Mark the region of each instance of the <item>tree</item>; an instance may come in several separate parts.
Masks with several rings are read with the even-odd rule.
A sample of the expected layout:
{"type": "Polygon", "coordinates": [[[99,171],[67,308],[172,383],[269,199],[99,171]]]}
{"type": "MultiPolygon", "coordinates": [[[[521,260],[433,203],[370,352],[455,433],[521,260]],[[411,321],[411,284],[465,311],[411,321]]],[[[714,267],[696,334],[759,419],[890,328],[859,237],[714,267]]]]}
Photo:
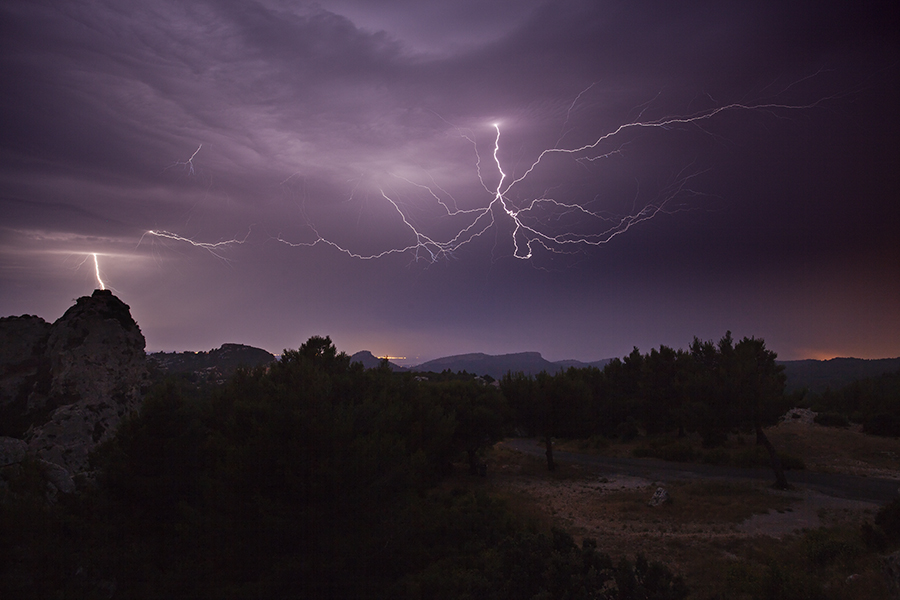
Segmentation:
{"type": "Polygon", "coordinates": [[[778,489],[788,489],[788,485],[778,453],[763,431],[763,426],[774,421],[784,408],[782,404],[786,379],[783,366],[775,363],[777,354],[766,349],[764,340],[744,337],[734,348],[733,376],[737,388],[736,392],[739,411],[740,421],[751,423],[756,433],[757,444],[765,447],[769,454],[772,468],[776,477],[774,486],[778,489]]]}
{"type": "MultiPolygon", "coordinates": [[[[548,411],[548,404],[544,399],[538,381],[520,372],[515,374],[507,373],[501,381],[501,389],[515,415],[518,422],[523,425],[529,434],[538,435],[545,438],[548,469],[552,471],[556,469],[552,454],[552,444],[550,439],[552,430],[552,425],[548,411]]],[[[538,376],[549,377],[545,372],[538,376]]]]}
{"type": "Polygon", "coordinates": [[[436,394],[438,403],[447,414],[452,414],[455,419],[456,426],[453,436],[453,442],[456,449],[466,452],[470,473],[477,474],[479,470],[478,454],[488,447],[502,439],[508,419],[508,406],[504,397],[497,388],[473,379],[468,381],[452,381],[422,384],[436,394]]]}
{"type": "Polygon", "coordinates": [[[776,477],[775,488],[786,489],[788,485],[777,451],[763,431],[763,427],[774,422],[785,409],[784,402],[785,375],[783,366],[776,364],[776,353],[766,349],[764,340],[745,337],[736,345],[729,330],[716,346],[711,342],[701,342],[695,338],[691,346],[694,370],[690,389],[701,407],[698,413],[700,429],[706,443],[727,439],[727,432],[735,428],[749,426],[754,429],[758,443],[768,451],[772,468],[776,477]]]}

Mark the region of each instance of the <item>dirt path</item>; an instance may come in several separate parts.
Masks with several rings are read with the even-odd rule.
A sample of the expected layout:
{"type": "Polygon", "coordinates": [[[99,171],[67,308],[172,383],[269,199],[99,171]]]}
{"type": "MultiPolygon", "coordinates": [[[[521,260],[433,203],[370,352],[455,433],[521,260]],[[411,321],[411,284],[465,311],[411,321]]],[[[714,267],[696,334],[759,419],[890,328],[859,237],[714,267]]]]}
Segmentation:
{"type": "MultiPolygon", "coordinates": [[[[748,480],[761,483],[773,481],[773,473],[767,469],[747,469],[688,463],[677,463],[651,459],[616,458],[559,451],[554,451],[555,460],[581,465],[604,475],[621,475],[661,482],[698,479],[748,480]]],[[[817,492],[822,495],[854,501],[883,504],[900,496],[900,479],[865,477],[836,473],[805,471],[788,471],[789,482],[797,489],[817,492]]],[[[504,444],[511,449],[535,456],[543,456],[544,450],[535,439],[510,439],[504,444]]]]}

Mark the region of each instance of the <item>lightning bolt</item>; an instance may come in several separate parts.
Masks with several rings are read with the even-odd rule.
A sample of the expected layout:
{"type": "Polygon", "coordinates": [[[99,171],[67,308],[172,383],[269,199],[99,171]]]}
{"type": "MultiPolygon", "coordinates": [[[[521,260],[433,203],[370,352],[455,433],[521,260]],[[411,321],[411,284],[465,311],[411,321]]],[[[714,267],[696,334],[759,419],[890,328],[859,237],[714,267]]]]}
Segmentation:
{"type": "Polygon", "coordinates": [[[685,167],[660,188],[651,200],[638,204],[636,196],[631,210],[622,215],[591,209],[599,195],[586,202],[554,197],[550,190],[529,198],[525,192],[517,192],[533,176],[552,155],[569,156],[582,167],[623,153],[629,142],[625,141],[613,149],[601,149],[630,130],[653,129],[669,130],[676,127],[692,126],[709,135],[702,125],[724,113],[746,111],[765,111],[777,117],[786,112],[807,110],[823,104],[829,97],[801,105],[767,102],[753,104],[733,103],[687,114],[666,116],[658,119],[642,119],[652,101],[639,107],[638,120],[621,124],[596,137],[589,143],[575,147],[561,147],[561,142],[570,131],[570,118],[578,102],[596,83],[577,95],[567,110],[561,132],[554,146],[541,150],[533,161],[518,175],[509,174],[501,160],[501,122],[492,123],[493,134],[491,177],[497,177],[496,185],[487,184],[485,168],[474,134],[453,125],[437,115],[473,146],[475,158],[475,176],[488,195],[480,207],[461,210],[453,197],[433,181],[428,185],[395,175],[399,179],[424,192],[424,197],[434,202],[444,216],[467,219],[449,234],[442,237],[428,233],[414,223],[409,209],[383,188],[379,188],[380,195],[396,213],[404,228],[409,231],[411,241],[378,252],[360,253],[322,235],[312,223],[306,222],[315,238],[308,242],[292,242],[279,235],[275,240],[293,247],[327,245],[353,258],[369,260],[396,254],[411,253],[413,260],[431,262],[451,257],[463,246],[480,237],[503,220],[508,223],[513,258],[531,260],[538,248],[552,254],[574,254],[605,244],[639,224],[661,215],[697,209],[686,200],[705,195],[691,186],[693,180],[706,171],[690,171],[691,166],[685,167]]]}
{"type": "Polygon", "coordinates": [[[188,244],[195,247],[204,249],[214,256],[228,263],[228,259],[219,252],[230,246],[245,244],[250,234],[250,229],[243,239],[236,238],[212,243],[206,242],[199,242],[187,237],[181,236],[171,232],[163,230],[147,230],[141,237],[137,246],[139,246],[147,235],[158,238],[167,239],[188,244]]]}
{"type": "Polygon", "coordinates": [[[98,257],[97,253],[92,253],[95,269],[95,274],[99,285],[99,289],[106,290],[105,285],[101,277],[99,266],[98,257]]]}
{"type": "Polygon", "coordinates": [[[191,175],[195,174],[193,160],[198,154],[202,147],[202,142],[198,146],[198,147],[190,157],[185,161],[176,161],[168,167],[167,166],[166,170],[173,167],[178,166],[186,167],[188,169],[188,173],[191,175]]]}

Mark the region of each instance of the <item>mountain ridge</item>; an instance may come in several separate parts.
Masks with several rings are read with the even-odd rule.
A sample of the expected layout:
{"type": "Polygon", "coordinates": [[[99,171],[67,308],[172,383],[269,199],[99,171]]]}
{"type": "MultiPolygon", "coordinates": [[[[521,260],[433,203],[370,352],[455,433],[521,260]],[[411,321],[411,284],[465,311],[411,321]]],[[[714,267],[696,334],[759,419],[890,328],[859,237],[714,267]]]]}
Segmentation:
{"type": "MultiPolygon", "coordinates": [[[[388,361],[389,367],[396,372],[459,372],[464,371],[477,375],[488,375],[498,380],[510,372],[533,376],[543,371],[553,374],[571,368],[604,368],[613,358],[588,362],[572,359],[553,361],[547,360],[537,350],[494,355],[476,352],[444,356],[415,365],[406,367],[388,361]]],[[[900,358],[865,359],[849,357],[838,357],[824,360],[816,359],[777,360],[777,364],[784,365],[787,379],[786,391],[808,390],[819,394],[829,388],[837,389],[859,379],[877,376],[900,369],[900,358]]],[[[253,357],[263,364],[278,358],[264,350],[242,344],[225,343],[220,348],[207,352],[153,353],[147,356],[161,362],[179,362],[189,359],[189,363],[200,362],[203,366],[194,364],[197,370],[212,367],[223,350],[232,350],[227,354],[240,355],[245,359],[253,357]]],[[[351,362],[359,362],[366,368],[377,368],[383,360],[367,350],[360,350],[350,356],[351,362]]],[[[169,368],[174,371],[187,370],[184,366],[175,367],[170,363],[169,368]]],[[[237,364],[230,364],[228,371],[232,371],[237,364]]],[[[245,364],[257,362],[252,360],[245,360],[245,364]]]]}
{"type": "MultiPolygon", "coordinates": [[[[419,372],[465,371],[478,375],[489,375],[497,379],[501,378],[509,372],[532,376],[544,371],[552,374],[572,367],[579,368],[595,367],[601,369],[613,359],[609,358],[591,362],[585,362],[574,359],[551,361],[543,358],[540,352],[520,352],[497,355],[482,353],[467,353],[442,357],[409,367],[402,367],[389,362],[393,370],[419,372]]],[[[825,360],[814,359],[780,360],[776,362],[784,366],[787,379],[786,391],[806,390],[819,393],[829,388],[836,389],[860,379],[877,376],[900,369],[900,358],[866,359],[847,357],[839,357],[825,360]]],[[[362,351],[352,355],[353,362],[362,362],[368,368],[378,366],[381,360],[368,351],[362,351]],[[371,358],[367,362],[356,358],[364,354],[371,358]]]]}

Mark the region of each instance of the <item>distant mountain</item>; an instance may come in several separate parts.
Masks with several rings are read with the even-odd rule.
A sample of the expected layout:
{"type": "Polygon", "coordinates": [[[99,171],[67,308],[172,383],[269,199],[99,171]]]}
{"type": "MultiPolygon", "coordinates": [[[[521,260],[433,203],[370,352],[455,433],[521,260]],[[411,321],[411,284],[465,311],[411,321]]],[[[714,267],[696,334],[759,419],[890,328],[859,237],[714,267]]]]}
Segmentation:
{"type": "MultiPolygon", "coordinates": [[[[533,376],[543,371],[553,374],[572,367],[581,369],[591,367],[602,369],[613,359],[606,359],[590,362],[575,360],[548,361],[538,352],[523,352],[499,355],[475,353],[447,356],[407,368],[389,363],[393,371],[433,372],[438,373],[448,370],[454,373],[462,371],[482,376],[487,374],[498,380],[510,372],[533,376]]],[[[900,370],[900,358],[880,359],[835,358],[828,360],[812,360],[777,361],[785,367],[787,393],[805,388],[813,392],[822,392],[828,388],[837,389],[859,379],[878,376],[884,373],[900,370]]],[[[351,355],[351,362],[360,362],[367,368],[377,368],[382,360],[367,351],[361,351],[351,355]]]]}
{"type": "MultiPolygon", "coordinates": [[[[515,373],[519,372],[532,376],[544,371],[552,374],[572,367],[579,368],[594,367],[602,369],[613,359],[605,359],[588,363],[576,360],[548,361],[537,352],[524,352],[502,355],[490,355],[482,353],[455,355],[432,360],[409,368],[410,371],[424,372],[463,371],[478,375],[489,375],[498,380],[509,372],[515,373]]],[[[900,358],[870,360],[851,358],[837,358],[829,360],[813,360],[777,361],[785,367],[788,392],[805,388],[815,392],[821,392],[828,388],[837,389],[858,379],[876,376],[900,369],[900,358]]]]}
{"type": "Polygon", "coordinates": [[[437,359],[412,367],[408,370],[422,372],[440,372],[447,370],[454,372],[464,371],[478,375],[489,375],[496,379],[500,379],[509,372],[516,373],[520,372],[526,375],[532,376],[544,371],[552,374],[572,367],[581,368],[592,366],[601,368],[607,364],[610,359],[587,363],[575,360],[568,360],[553,362],[544,359],[539,352],[524,352],[518,353],[499,355],[490,355],[482,353],[474,353],[450,356],[437,359]]]}
{"type": "Polygon", "coordinates": [[[158,352],[147,355],[148,361],[164,374],[187,373],[198,375],[204,375],[211,380],[218,380],[226,378],[240,367],[254,367],[267,365],[275,361],[277,357],[265,350],[242,344],[226,343],[219,348],[204,352],[158,352]]]}
{"type": "Polygon", "coordinates": [[[886,373],[900,370],[900,358],[880,359],[835,358],[828,360],[816,360],[812,359],[789,361],[777,361],[784,366],[787,383],[786,388],[788,392],[805,388],[812,392],[822,392],[829,388],[835,390],[862,378],[875,377],[886,373]]]}
{"type": "MultiPolygon", "coordinates": [[[[364,350],[356,353],[351,356],[351,363],[359,362],[367,369],[379,367],[383,359],[376,357],[370,351],[364,350]]],[[[406,371],[406,368],[395,364],[389,361],[388,364],[393,371],[406,371]]]]}
{"type": "Polygon", "coordinates": [[[542,371],[556,371],[552,363],[546,360],[537,352],[524,352],[497,356],[480,353],[457,355],[432,360],[409,369],[413,371],[426,372],[440,372],[447,370],[454,372],[464,371],[478,375],[489,375],[497,379],[501,378],[508,372],[522,372],[528,375],[534,375],[542,371]]]}

